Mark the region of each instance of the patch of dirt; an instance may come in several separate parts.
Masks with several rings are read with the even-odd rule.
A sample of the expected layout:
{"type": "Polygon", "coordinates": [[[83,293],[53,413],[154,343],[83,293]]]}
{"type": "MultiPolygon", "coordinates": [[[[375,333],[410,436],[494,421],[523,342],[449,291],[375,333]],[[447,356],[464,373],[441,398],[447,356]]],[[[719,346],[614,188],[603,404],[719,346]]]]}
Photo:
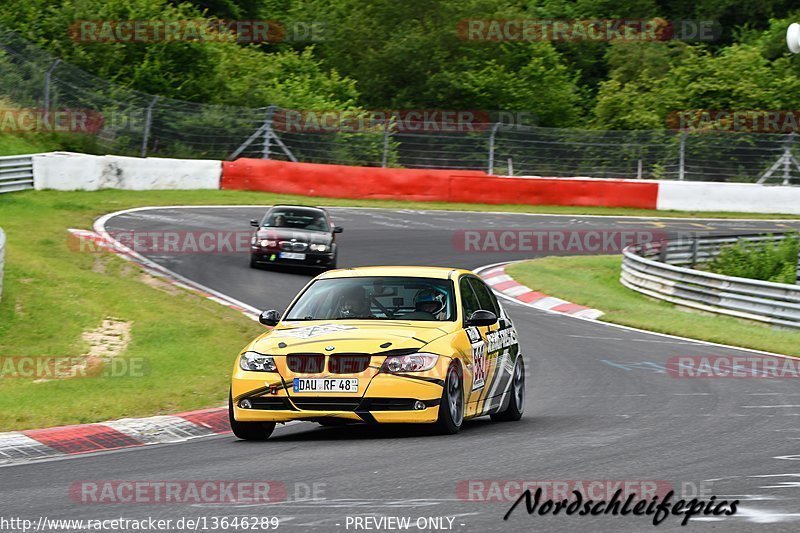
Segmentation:
{"type": "Polygon", "coordinates": [[[139,281],[151,287],[162,291],[174,296],[181,294],[181,290],[170,283],[164,281],[154,276],[144,273],[139,276],[139,281]]]}
{"type": "Polygon", "coordinates": [[[119,270],[119,277],[129,278],[134,273],[138,270],[132,266],[129,262],[125,261],[119,270]]]}
{"type": "MultiPolygon", "coordinates": [[[[132,322],[110,317],[103,321],[101,326],[91,331],[83,332],[82,339],[89,344],[88,352],[75,358],[75,362],[72,366],[59,370],[54,379],[63,379],[98,375],[102,372],[104,365],[124,352],[130,343],[132,322]]],[[[34,383],[40,383],[51,381],[50,379],[39,379],[34,383]]]]}
{"type": "Polygon", "coordinates": [[[94,261],[92,267],[92,271],[96,273],[102,274],[106,274],[107,270],[107,262],[106,258],[98,254],[94,256],[94,261]]]}

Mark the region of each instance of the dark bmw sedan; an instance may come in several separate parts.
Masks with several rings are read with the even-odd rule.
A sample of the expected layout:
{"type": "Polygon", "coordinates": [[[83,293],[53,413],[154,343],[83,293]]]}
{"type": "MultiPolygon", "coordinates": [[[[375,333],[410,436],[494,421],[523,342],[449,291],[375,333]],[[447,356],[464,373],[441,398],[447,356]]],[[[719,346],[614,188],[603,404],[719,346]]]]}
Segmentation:
{"type": "Polygon", "coordinates": [[[250,265],[254,268],[264,265],[277,264],[332,269],[337,267],[337,247],[334,235],[342,232],[342,228],[333,225],[327,212],[323,209],[314,207],[279,205],[269,209],[262,220],[251,220],[251,225],[258,228],[251,241],[251,254],[250,265]]]}

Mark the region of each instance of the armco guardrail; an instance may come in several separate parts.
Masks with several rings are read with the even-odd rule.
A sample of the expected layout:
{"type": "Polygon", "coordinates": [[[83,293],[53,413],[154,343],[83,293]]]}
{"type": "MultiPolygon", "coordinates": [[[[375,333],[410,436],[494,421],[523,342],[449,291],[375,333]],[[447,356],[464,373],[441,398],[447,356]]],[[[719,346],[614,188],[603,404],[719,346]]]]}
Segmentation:
{"type": "Polygon", "coordinates": [[[33,161],[32,155],[24,155],[20,156],[0,157],[0,193],[11,192],[34,188],[33,161]]]}
{"type": "Polygon", "coordinates": [[[800,286],[727,276],[698,270],[678,265],[691,265],[709,260],[718,254],[721,247],[743,240],[751,242],[776,241],[786,238],[786,234],[752,235],[728,237],[703,237],[686,241],[667,241],[629,246],[623,252],[622,271],[620,281],[626,287],[649,296],[683,306],[789,327],[800,328],[800,286]]]}
{"type": "Polygon", "coordinates": [[[2,299],[3,280],[4,264],[5,240],[5,235],[1,227],[0,229],[0,299],[2,299]]]}

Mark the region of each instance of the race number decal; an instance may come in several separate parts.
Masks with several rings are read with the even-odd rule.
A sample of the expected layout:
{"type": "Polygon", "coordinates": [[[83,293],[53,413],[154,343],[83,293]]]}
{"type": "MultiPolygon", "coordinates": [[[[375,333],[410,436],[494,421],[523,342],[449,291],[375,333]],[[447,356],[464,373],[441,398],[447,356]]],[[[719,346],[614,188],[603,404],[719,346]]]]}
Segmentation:
{"type": "Polygon", "coordinates": [[[481,338],[479,331],[474,327],[470,327],[466,329],[467,335],[471,344],[475,344],[479,342],[481,338]]]}
{"type": "Polygon", "coordinates": [[[476,328],[471,327],[466,330],[471,345],[473,376],[472,391],[484,388],[487,374],[486,344],[476,328]]]}

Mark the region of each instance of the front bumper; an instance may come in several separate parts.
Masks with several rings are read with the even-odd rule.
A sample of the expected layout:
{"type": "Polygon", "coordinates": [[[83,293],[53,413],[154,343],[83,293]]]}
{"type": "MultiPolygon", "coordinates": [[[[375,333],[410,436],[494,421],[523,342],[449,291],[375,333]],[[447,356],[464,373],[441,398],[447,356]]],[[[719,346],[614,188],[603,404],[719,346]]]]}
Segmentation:
{"type": "Polygon", "coordinates": [[[379,374],[370,380],[363,395],[291,393],[292,381],[284,381],[276,374],[259,373],[242,371],[237,373],[232,382],[232,395],[234,407],[234,418],[241,422],[285,422],[295,420],[313,420],[334,418],[359,422],[378,423],[433,423],[437,421],[442,385],[434,382],[388,374],[379,374]],[[241,408],[241,401],[249,400],[251,408],[241,408]],[[425,407],[421,409],[414,405],[420,401],[425,407]]]}
{"type": "Polygon", "coordinates": [[[280,258],[280,251],[265,250],[255,247],[251,249],[251,259],[254,263],[266,265],[272,264],[317,267],[326,267],[332,265],[334,258],[334,252],[304,252],[306,258],[301,260],[280,258]]]}

